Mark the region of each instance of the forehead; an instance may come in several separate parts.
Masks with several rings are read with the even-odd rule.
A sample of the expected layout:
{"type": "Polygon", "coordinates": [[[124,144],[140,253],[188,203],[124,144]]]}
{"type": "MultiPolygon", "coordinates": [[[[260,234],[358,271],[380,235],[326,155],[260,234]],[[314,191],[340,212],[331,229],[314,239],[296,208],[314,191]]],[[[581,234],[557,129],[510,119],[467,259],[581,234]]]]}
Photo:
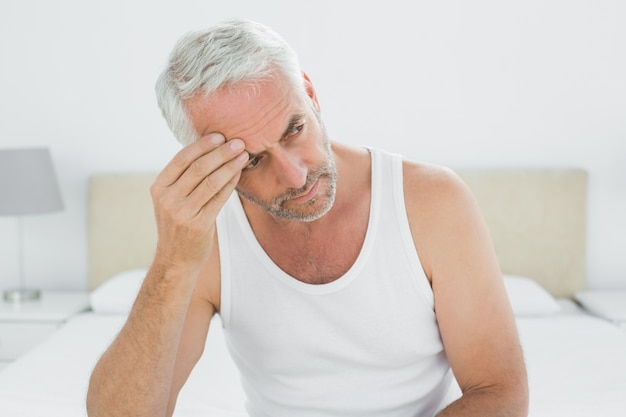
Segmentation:
{"type": "Polygon", "coordinates": [[[302,112],[304,108],[304,103],[301,97],[294,91],[283,77],[272,77],[253,84],[247,83],[223,88],[209,95],[199,94],[188,100],[186,104],[193,127],[200,137],[215,132],[220,132],[228,139],[236,138],[247,139],[268,129],[284,129],[292,114],[302,112]]]}

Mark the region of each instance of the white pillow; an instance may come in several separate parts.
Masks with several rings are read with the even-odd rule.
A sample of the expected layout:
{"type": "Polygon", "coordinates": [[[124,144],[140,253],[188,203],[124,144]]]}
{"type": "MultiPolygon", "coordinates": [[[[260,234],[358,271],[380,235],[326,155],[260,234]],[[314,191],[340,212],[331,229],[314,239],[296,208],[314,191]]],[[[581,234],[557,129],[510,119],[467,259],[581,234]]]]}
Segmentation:
{"type": "Polygon", "coordinates": [[[132,269],[115,275],[96,288],[90,295],[90,303],[93,311],[98,313],[115,314],[128,314],[131,309],[144,278],[148,269],[132,269]]]}
{"type": "Polygon", "coordinates": [[[578,292],[574,294],[574,298],[587,310],[592,313],[599,316],[613,321],[620,322],[626,320],[626,303],[623,301],[626,300],[626,291],[622,290],[589,290],[578,292]]]}
{"type": "Polygon", "coordinates": [[[511,275],[503,275],[504,282],[515,316],[536,316],[553,314],[558,312],[562,308],[550,293],[536,282],[529,278],[511,275]]]}

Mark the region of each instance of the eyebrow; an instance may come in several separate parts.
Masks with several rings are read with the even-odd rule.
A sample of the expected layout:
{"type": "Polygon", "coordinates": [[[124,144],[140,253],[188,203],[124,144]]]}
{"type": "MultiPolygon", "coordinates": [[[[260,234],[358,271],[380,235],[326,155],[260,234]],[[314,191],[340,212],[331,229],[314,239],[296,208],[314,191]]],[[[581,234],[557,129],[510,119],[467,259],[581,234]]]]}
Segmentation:
{"type": "MultiPolygon", "coordinates": [[[[288,136],[295,126],[297,126],[306,115],[303,113],[299,113],[301,114],[296,114],[292,115],[286,129],[284,131],[281,136],[279,140],[281,142],[288,136]]],[[[263,152],[255,153],[248,152],[249,156],[249,161],[255,158],[263,152]]]]}

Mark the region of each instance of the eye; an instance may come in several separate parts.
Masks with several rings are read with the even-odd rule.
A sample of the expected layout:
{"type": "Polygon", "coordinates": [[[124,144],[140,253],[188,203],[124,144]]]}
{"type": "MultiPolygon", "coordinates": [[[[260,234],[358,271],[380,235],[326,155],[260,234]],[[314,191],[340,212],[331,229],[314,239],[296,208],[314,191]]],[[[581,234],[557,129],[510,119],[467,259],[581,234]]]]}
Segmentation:
{"type": "Polygon", "coordinates": [[[287,135],[287,137],[292,137],[298,135],[303,129],[305,124],[304,122],[298,125],[294,125],[289,131],[287,135]]]}
{"type": "Polygon", "coordinates": [[[255,168],[259,163],[262,157],[259,155],[255,155],[257,156],[253,156],[250,158],[248,163],[244,169],[245,170],[249,170],[255,168]]]}

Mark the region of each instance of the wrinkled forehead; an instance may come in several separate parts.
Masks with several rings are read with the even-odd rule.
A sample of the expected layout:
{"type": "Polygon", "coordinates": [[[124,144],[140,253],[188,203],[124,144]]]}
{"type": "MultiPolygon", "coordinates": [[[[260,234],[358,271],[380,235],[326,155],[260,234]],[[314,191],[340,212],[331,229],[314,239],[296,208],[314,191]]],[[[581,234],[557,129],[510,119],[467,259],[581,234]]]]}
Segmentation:
{"type": "Polygon", "coordinates": [[[185,102],[193,127],[200,137],[215,132],[221,132],[228,140],[235,137],[244,139],[266,129],[283,129],[293,114],[302,113],[305,108],[305,101],[301,94],[293,89],[283,77],[273,77],[261,81],[241,83],[233,86],[226,86],[215,92],[208,95],[200,93],[185,102]]]}

